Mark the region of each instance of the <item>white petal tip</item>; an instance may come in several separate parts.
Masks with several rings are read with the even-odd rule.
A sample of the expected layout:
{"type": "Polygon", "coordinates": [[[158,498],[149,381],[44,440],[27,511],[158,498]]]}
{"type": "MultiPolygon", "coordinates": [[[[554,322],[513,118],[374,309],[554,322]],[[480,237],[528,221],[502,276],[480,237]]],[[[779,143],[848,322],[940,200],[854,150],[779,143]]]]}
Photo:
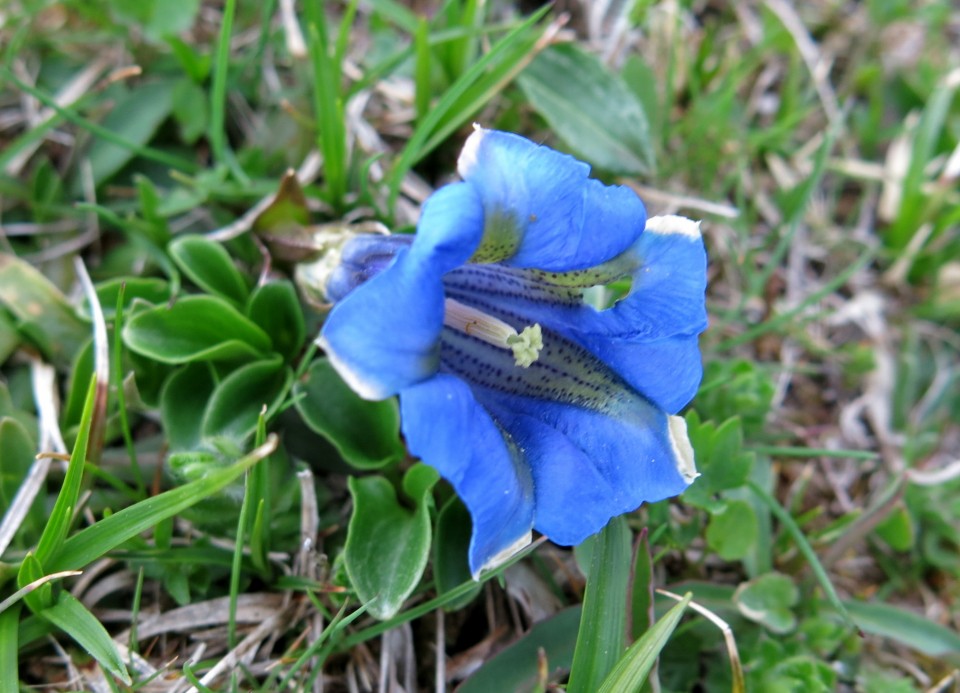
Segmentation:
{"type": "Polygon", "coordinates": [[[668,417],[668,429],[678,471],[689,486],[700,474],[696,469],[693,449],[689,439],[686,422],[683,417],[672,415],[668,417]]]}
{"type": "Polygon", "coordinates": [[[478,124],[474,123],[474,131],[467,139],[458,158],[457,169],[461,177],[466,178],[477,163],[478,151],[482,141],[488,131],[483,128],[478,124]]]}
{"type": "Polygon", "coordinates": [[[495,569],[507,561],[520,551],[529,545],[532,540],[532,532],[529,531],[516,541],[506,548],[499,552],[491,558],[476,572],[472,576],[475,581],[478,581],[483,572],[495,569]]]}
{"type": "Polygon", "coordinates": [[[688,237],[692,239],[697,239],[701,238],[700,225],[701,222],[677,215],[665,215],[648,218],[646,225],[645,231],[666,235],[680,235],[688,237]]]}
{"type": "Polygon", "coordinates": [[[321,333],[315,341],[324,351],[327,358],[337,373],[352,390],[365,400],[376,401],[385,400],[391,393],[384,393],[381,387],[364,379],[339,357],[321,333]]]}

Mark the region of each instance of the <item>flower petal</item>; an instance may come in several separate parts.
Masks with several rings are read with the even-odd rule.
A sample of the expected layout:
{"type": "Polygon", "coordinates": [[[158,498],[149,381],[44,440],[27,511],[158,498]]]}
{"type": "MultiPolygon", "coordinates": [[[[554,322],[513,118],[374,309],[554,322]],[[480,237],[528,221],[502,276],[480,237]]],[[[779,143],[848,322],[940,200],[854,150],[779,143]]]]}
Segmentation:
{"type": "Polygon", "coordinates": [[[446,272],[466,262],[476,250],[482,239],[484,226],[484,209],[479,195],[475,188],[464,183],[455,183],[443,187],[434,192],[424,204],[418,224],[412,252],[425,262],[429,260],[438,272],[446,272]]]}
{"type": "Polygon", "coordinates": [[[628,188],[605,186],[598,181],[589,179],[589,166],[573,158],[509,133],[478,129],[467,140],[458,163],[460,175],[479,192],[485,213],[484,237],[473,262],[498,262],[517,267],[530,267],[550,271],[569,271],[597,265],[618,255],[630,246],[643,231],[646,211],[638,197],[628,188]]]}
{"type": "Polygon", "coordinates": [[[533,491],[528,471],[519,464],[517,450],[505,440],[501,431],[478,403],[466,383],[450,375],[441,374],[405,390],[400,395],[402,428],[410,452],[438,470],[452,485],[469,510],[474,525],[469,552],[470,569],[475,579],[482,570],[494,567],[528,543],[533,517],[533,491]]]}
{"type": "Polygon", "coordinates": [[[534,527],[558,544],[575,545],[599,530],[613,517],[635,509],[645,502],[655,502],[681,493],[696,476],[685,424],[679,417],[669,417],[637,396],[612,415],[561,403],[508,396],[488,390],[477,395],[516,442],[532,472],[536,497],[536,512],[534,527]]]}
{"type": "Polygon", "coordinates": [[[679,335],[652,342],[615,339],[595,335],[585,338],[581,337],[581,343],[637,391],[656,406],[669,414],[676,414],[692,400],[698,389],[702,378],[703,368],[697,335],[679,335]]]}
{"type": "MultiPolygon", "coordinates": [[[[696,334],[681,334],[651,341],[644,337],[625,339],[608,334],[609,326],[604,322],[609,312],[583,305],[579,290],[558,283],[580,282],[575,276],[554,277],[531,271],[492,265],[468,265],[447,274],[443,280],[447,296],[476,307],[510,323],[518,330],[535,323],[548,327],[544,332],[544,347],[539,362],[523,373],[511,368],[509,356],[444,331],[445,347],[457,345],[460,351],[471,359],[472,366],[457,368],[452,361],[447,365],[464,373],[477,372],[481,363],[495,369],[496,378],[509,378],[510,388],[519,393],[521,384],[535,378],[540,367],[549,367],[552,381],[563,371],[578,372],[577,378],[583,378],[583,372],[595,370],[588,362],[598,360],[659,408],[673,414],[684,407],[696,393],[702,376],[702,366],[696,334]],[[584,349],[590,354],[578,354],[576,349],[559,348],[558,336],[584,349]]],[[[608,389],[609,378],[594,379],[595,389],[608,389]]],[[[442,350],[442,359],[451,359],[448,348],[442,350]]],[[[594,270],[584,270],[581,275],[591,274],[594,270]]]]}
{"type": "Polygon", "coordinates": [[[598,314],[599,319],[587,331],[623,338],[657,340],[672,336],[698,334],[706,329],[707,319],[704,297],[706,286],[706,253],[697,223],[682,217],[670,216],[650,218],[646,229],[630,252],[638,257],[638,267],[633,274],[633,284],[629,294],[609,309],[598,314]]]}
{"type": "Polygon", "coordinates": [[[327,281],[323,292],[327,301],[337,303],[358,286],[381,272],[393,262],[400,250],[409,248],[414,239],[413,235],[386,235],[362,234],[350,239],[342,248],[336,264],[327,281]]]}
{"type": "Polygon", "coordinates": [[[410,251],[401,250],[391,265],[353,290],[334,306],[324,324],[318,342],[340,375],[362,397],[373,400],[384,399],[434,374],[439,364],[439,337],[443,321],[444,300],[441,275],[429,261],[423,262],[410,251]]]}
{"type": "Polygon", "coordinates": [[[462,183],[447,186],[434,193],[424,206],[417,233],[411,242],[394,237],[352,240],[344,248],[342,261],[328,283],[328,292],[339,298],[325,322],[318,342],[344,380],[364,398],[376,400],[392,396],[409,386],[433,375],[437,371],[439,347],[438,341],[443,321],[443,273],[466,262],[481,239],[483,211],[475,191],[462,183]]]}

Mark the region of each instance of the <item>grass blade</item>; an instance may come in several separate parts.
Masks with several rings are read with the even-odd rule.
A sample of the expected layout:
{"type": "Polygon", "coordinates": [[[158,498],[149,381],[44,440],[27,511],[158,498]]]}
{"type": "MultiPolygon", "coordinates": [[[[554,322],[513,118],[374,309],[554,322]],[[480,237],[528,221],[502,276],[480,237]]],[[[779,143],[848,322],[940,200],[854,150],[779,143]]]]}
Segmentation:
{"type": "Polygon", "coordinates": [[[236,0],[226,0],[224,5],[220,32],[216,50],[216,58],[211,93],[209,138],[214,157],[218,163],[226,165],[237,180],[243,183],[248,183],[249,179],[240,167],[226,141],[226,124],[225,120],[227,79],[230,62],[230,42],[234,18],[236,11],[236,0]]]}
{"type": "Polygon", "coordinates": [[[140,145],[125,138],[118,136],[110,130],[81,116],[71,109],[62,107],[49,95],[19,79],[12,71],[5,67],[0,67],[0,81],[9,81],[53,110],[62,118],[88,131],[96,136],[132,152],[136,155],[187,173],[196,173],[200,168],[191,161],[145,145],[140,145]]]}
{"type": "Polygon", "coordinates": [[[91,425],[96,401],[97,383],[95,375],[91,380],[84,406],[76,442],[70,458],[64,480],[48,522],[38,543],[35,555],[40,564],[44,565],[59,553],[65,541],[79,498],[84,464],[86,457],[91,425]]]}
{"type": "Polygon", "coordinates": [[[647,676],[677,625],[693,595],[687,594],[682,601],[672,608],[638,640],[631,646],[598,688],[599,693],[621,693],[641,690],[647,676]]]}
{"type": "Polygon", "coordinates": [[[631,550],[630,531],[623,516],[612,519],[602,531],[591,539],[589,569],[583,603],[583,610],[567,693],[594,693],[620,659],[624,650],[628,604],[628,585],[631,563],[631,550]]]}
{"type": "Polygon", "coordinates": [[[343,95],[341,91],[341,65],[330,51],[326,23],[323,12],[323,3],[306,3],[306,13],[310,59],[313,69],[313,92],[319,142],[318,146],[323,156],[325,183],[329,202],[336,211],[342,207],[347,186],[347,138],[343,95]]]}
{"type": "Polygon", "coordinates": [[[748,486],[759,499],[763,501],[792,537],[798,549],[804,556],[826,596],[828,601],[842,616],[849,626],[862,633],[839,597],[818,557],[801,529],[787,510],[773,497],[753,481],[748,481],[748,486]]]}
{"type": "Polygon", "coordinates": [[[16,603],[14,606],[0,613],[0,690],[7,691],[19,691],[19,676],[18,672],[19,652],[19,627],[20,605],[16,603]]]}
{"type": "Polygon", "coordinates": [[[847,600],[844,604],[865,632],[902,643],[915,650],[933,658],[950,657],[955,665],[960,663],[960,634],[942,625],[913,612],[884,603],[847,600]]]}
{"type": "Polygon", "coordinates": [[[79,568],[84,566],[161,521],[174,515],[222,489],[240,476],[253,465],[274,451],[278,441],[275,435],[271,435],[265,444],[257,448],[233,465],[213,472],[208,476],[127,507],[84,529],[68,539],[52,561],[49,570],[63,570],[79,568]]]}
{"type": "Polygon", "coordinates": [[[69,635],[108,672],[120,679],[127,685],[132,685],[132,680],[124,664],[118,649],[103,625],[83,604],[68,592],[61,592],[56,603],[38,614],[69,635]]]}
{"type": "Polygon", "coordinates": [[[455,109],[462,99],[472,93],[471,89],[483,77],[488,81],[509,74],[512,78],[516,73],[517,62],[521,56],[513,55],[518,46],[525,48],[524,53],[529,54],[539,37],[531,38],[537,23],[550,8],[548,4],[535,13],[505,36],[485,55],[455,81],[418,125],[399,157],[391,175],[389,208],[394,206],[404,176],[409,169],[425,156],[445,137],[469,118],[482,103],[477,104],[478,99],[470,99],[468,105],[455,109]],[[450,114],[455,112],[458,116],[450,120],[450,114]],[[515,60],[507,60],[508,56],[513,56],[515,60]]]}

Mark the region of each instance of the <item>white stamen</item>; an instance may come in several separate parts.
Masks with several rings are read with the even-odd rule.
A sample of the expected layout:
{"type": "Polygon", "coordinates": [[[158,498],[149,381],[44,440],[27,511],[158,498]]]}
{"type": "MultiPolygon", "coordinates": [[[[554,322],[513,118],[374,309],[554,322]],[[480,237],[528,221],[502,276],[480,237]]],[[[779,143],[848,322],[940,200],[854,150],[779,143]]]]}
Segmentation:
{"type": "Polygon", "coordinates": [[[543,347],[542,332],[539,324],[528,325],[519,333],[510,325],[477,309],[465,305],[447,297],[445,301],[444,325],[497,347],[513,351],[516,365],[526,368],[536,361],[543,347]]]}

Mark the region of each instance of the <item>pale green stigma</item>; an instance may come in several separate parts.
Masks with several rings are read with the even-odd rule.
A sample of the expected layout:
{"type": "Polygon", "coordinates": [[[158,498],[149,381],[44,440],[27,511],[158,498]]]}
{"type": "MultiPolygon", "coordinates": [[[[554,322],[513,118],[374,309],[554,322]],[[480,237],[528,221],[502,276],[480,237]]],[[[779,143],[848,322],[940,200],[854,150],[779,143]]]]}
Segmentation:
{"type": "Polygon", "coordinates": [[[512,350],[515,358],[516,364],[524,368],[528,367],[539,358],[539,353],[543,347],[542,332],[540,324],[533,324],[533,325],[525,327],[521,333],[508,337],[506,341],[512,350]]]}
{"type": "Polygon", "coordinates": [[[542,331],[539,324],[528,325],[519,333],[513,327],[501,320],[447,297],[445,301],[444,325],[499,348],[512,350],[517,367],[527,368],[536,361],[543,346],[542,331]]]}

